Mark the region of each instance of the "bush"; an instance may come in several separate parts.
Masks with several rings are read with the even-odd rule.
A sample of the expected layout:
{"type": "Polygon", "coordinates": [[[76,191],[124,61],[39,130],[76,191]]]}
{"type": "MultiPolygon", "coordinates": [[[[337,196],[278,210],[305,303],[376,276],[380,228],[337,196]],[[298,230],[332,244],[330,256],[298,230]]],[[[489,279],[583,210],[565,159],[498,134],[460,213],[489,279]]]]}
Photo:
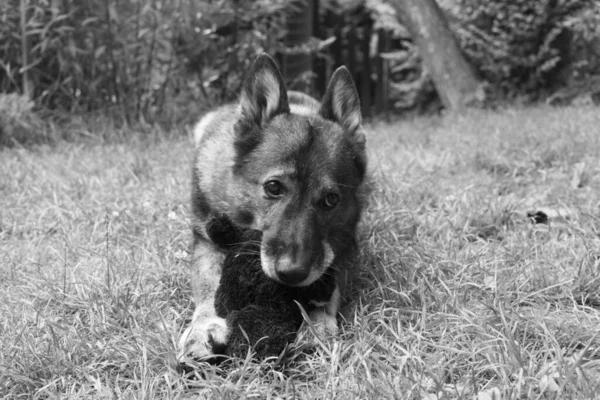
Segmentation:
{"type": "Polygon", "coordinates": [[[21,0],[9,0],[0,3],[0,92],[18,92],[23,86],[22,68],[27,68],[31,77],[34,101],[43,107],[78,113],[97,111],[114,116],[123,121],[178,122],[197,117],[199,110],[230,99],[237,90],[244,72],[256,53],[264,49],[270,50],[277,47],[284,32],[279,16],[292,0],[258,0],[246,1],[222,0],[203,1],[189,0],[133,0],[127,1],[105,0],[27,0],[25,34],[30,44],[29,65],[23,66],[19,5],[21,0]]]}
{"type": "MultiPolygon", "coordinates": [[[[444,11],[453,32],[468,61],[474,66],[485,83],[484,87],[490,102],[501,101],[518,97],[522,100],[546,100],[552,103],[569,103],[574,99],[583,97],[585,101],[600,102],[600,2],[592,0],[436,0],[444,11]]],[[[348,9],[358,9],[362,6],[372,20],[374,28],[385,30],[392,39],[394,51],[383,55],[388,59],[389,99],[395,111],[404,113],[407,109],[428,111],[437,107],[435,89],[420,61],[419,52],[388,0],[336,0],[348,9]]],[[[372,47],[372,54],[376,54],[378,34],[372,47]]]]}
{"type": "Polygon", "coordinates": [[[34,111],[34,103],[25,96],[14,93],[15,94],[0,94],[0,147],[11,147],[17,144],[23,144],[38,143],[46,139],[45,130],[41,120],[34,111]]]}
{"type": "Polygon", "coordinates": [[[580,11],[566,18],[561,24],[567,32],[566,43],[568,49],[569,61],[568,66],[565,70],[567,77],[565,78],[579,81],[588,79],[592,75],[597,75],[600,71],[600,4],[594,1],[589,7],[581,9],[580,11]]]}
{"type": "Polygon", "coordinates": [[[194,91],[208,104],[218,104],[237,98],[244,77],[255,57],[263,51],[274,55],[283,49],[286,30],[284,15],[294,7],[295,0],[255,0],[250,1],[206,1],[195,4],[193,12],[181,16],[180,27],[175,37],[175,46],[176,52],[190,74],[198,77],[196,82],[201,83],[194,91]]]}
{"type": "Polygon", "coordinates": [[[590,0],[493,0],[482,2],[475,0],[449,0],[441,2],[450,17],[452,27],[466,56],[478,70],[483,78],[495,88],[502,97],[511,97],[525,94],[535,98],[553,91],[567,83],[574,67],[587,69],[591,73],[590,64],[584,64],[574,60],[572,49],[576,42],[598,40],[598,3],[590,0]]]}
{"type": "Polygon", "coordinates": [[[4,60],[0,83],[1,90],[8,92],[19,90],[22,85],[23,76],[17,72],[24,67],[28,68],[34,88],[33,96],[37,103],[48,108],[76,112],[102,110],[126,120],[138,119],[143,115],[152,115],[153,108],[163,106],[167,95],[168,77],[175,66],[170,43],[173,22],[169,19],[177,17],[177,2],[157,1],[152,3],[141,0],[124,2],[92,0],[74,0],[56,1],[32,0],[27,2],[26,18],[27,22],[25,33],[30,42],[29,65],[23,67],[21,56],[21,41],[22,31],[19,23],[18,0],[10,0],[4,9],[0,9],[2,18],[8,22],[1,33],[0,42],[4,43],[0,56],[4,60]]]}

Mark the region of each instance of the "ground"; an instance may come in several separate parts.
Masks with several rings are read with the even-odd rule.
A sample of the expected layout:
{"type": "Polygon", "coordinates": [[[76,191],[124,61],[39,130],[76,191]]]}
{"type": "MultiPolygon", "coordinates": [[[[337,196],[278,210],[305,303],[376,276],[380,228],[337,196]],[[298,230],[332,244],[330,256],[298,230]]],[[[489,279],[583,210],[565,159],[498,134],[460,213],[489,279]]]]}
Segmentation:
{"type": "Polygon", "coordinates": [[[31,149],[0,149],[0,398],[112,399],[203,398],[304,398],[475,399],[590,398],[600,391],[600,313],[600,111],[596,108],[560,108],[538,107],[519,110],[474,111],[462,116],[428,117],[393,123],[368,123],[371,187],[370,202],[361,226],[359,271],[344,305],[339,338],[324,338],[313,351],[282,361],[256,363],[249,358],[237,360],[228,375],[210,367],[204,370],[204,378],[186,382],[172,367],[176,340],[192,309],[186,265],[190,240],[189,221],[190,137],[160,136],[95,142],[93,130],[79,141],[31,149]]]}

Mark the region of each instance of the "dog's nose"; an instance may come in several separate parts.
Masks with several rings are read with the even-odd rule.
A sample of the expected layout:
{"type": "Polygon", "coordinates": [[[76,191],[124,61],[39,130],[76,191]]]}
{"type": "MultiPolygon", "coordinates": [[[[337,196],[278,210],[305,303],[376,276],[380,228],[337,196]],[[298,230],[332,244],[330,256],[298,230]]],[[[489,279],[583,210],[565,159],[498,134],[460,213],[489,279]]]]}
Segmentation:
{"type": "Polygon", "coordinates": [[[299,284],[307,278],[309,274],[309,269],[299,268],[288,268],[284,269],[277,269],[276,272],[278,279],[282,282],[286,284],[291,285],[299,284]]]}

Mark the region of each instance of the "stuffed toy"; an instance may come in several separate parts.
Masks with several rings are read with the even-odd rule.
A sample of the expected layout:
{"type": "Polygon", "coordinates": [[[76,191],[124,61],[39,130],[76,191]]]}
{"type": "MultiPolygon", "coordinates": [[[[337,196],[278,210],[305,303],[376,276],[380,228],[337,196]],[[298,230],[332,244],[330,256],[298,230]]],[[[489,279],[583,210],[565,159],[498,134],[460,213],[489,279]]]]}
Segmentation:
{"type": "Polygon", "coordinates": [[[247,353],[249,347],[253,349],[257,358],[262,359],[272,356],[278,356],[288,344],[293,343],[303,320],[298,303],[309,313],[317,304],[326,302],[330,299],[335,288],[335,274],[331,266],[319,280],[306,287],[292,287],[283,285],[267,277],[261,267],[260,253],[261,231],[240,229],[223,216],[210,221],[207,226],[207,232],[213,242],[227,251],[219,287],[214,298],[217,315],[226,319],[231,331],[227,346],[221,351],[225,356],[244,357],[247,353]]]}

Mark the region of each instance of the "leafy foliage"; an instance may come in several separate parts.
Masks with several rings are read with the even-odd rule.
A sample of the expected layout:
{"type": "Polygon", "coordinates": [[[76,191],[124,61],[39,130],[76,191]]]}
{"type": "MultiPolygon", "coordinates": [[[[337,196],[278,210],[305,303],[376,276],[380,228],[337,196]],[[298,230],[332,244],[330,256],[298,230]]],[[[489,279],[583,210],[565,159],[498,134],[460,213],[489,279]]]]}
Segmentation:
{"type": "Polygon", "coordinates": [[[230,0],[195,1],[191,0],[134,0],[125,2],[113,0],[20,0],[26,2],[26,27],[20,29],[19,0],[10,0],[0,4],[0,89],[4,93],[19,91],[23,84],[23,69],[29,70],[34,88],[33,98],[42,106],[71,112],[102,111],[129,122],[143,120],[179,121],[190,115],[196,116],[199,109],[231,98],[238,89],[243,73],[256,52],[275,48],[285,31],[279,14],[290,4],[290,0],[258,0],[241,2],[230,0]],[[22,31],[30,45],[28,65],[22,65],[22,31]]]}
{"type": "Polygon", "coordinates": [[[484,79],[489,82],[505,96],[509,96],[525,94],[536,95],[548,90],[554,90],[565,81],[564,71],[571,69],[572,48],[574,41],[591,43],[594,37],[598,39],[596,27],[600,21],[598,17],[598,4],[589,0],[542,0],[538,1],[516,0],[494,0],[483,2],[472,0],[443,1],[442,4],[451,16],[452,26],[465,53],[472,63],[479,71],[484,79]],[[581,21],[587,21],[586,25],[581,25],[581,21]]]}
{"type": "Polygon", "coordinates": [[[201,84],[196,88],[207,103],[213,104],[231,100],[238,95],[244,77],[256,55],[262,51],[273,54],[282,49],[286,30],[284,12],[293,8],[294,0],[266,0],[240,1],[220,0],[217,1],[190,2],[190,12],[181,15],[181,27],[174,38],[176,53],[189,72],[199,77],[201,84]]]}
{"type": "MultiPolygon", "coordinates": [[[[204,109],[234,99],[251,61],[258,52],[286,54],[285,39],[287,31],[284,17],[296,4],[296,0],[130,0],[4,0],[0,4],[0,93],[23,92],[24,71],[28,71],[36,105],[73,114],[94,112],[128,122],[140,121],[174,123],[191,121],[204,109]],[[20,5],[25,5],[25,26],[21,25],[20,5]],[[30,60],[24,65],[23,53],[25,42],[30,60]]],[[[565,87],[576,88],[562,97],[569,98],[585,89],[594,100],[600,88],[591,90],[587,82],[600,80],[593,77],[600,68],[600,2],[589,0],[493,0],[482,2],[475,0],[437,0],[448,15],[453,29],[466,55],[482,76],[501,97],[528,95],[535,100],[565,87]]],[[[376,30],[392,31],[392,50],[400,50],[390,56],[390,99],[397,111],[425,104],[434,96],[431,83],[419,62],[417,50],[386,0],[321,0],[321,11],[332,9],[347,16],[346,20],[366,22],[376,30]]],[[[377,34],[372,39],[371,62],[376,61],[377,34]]]]}
{"type": "Polygon", "coordinates": [[[0,94],[0,147],[5,146],[11,146],[17,143],[21,144],[33,142],[39,142],[45,140],[44,127],[41,120],[34,111],[34,103],[25,96],[14,93],[10,94],[0,94]]]}

